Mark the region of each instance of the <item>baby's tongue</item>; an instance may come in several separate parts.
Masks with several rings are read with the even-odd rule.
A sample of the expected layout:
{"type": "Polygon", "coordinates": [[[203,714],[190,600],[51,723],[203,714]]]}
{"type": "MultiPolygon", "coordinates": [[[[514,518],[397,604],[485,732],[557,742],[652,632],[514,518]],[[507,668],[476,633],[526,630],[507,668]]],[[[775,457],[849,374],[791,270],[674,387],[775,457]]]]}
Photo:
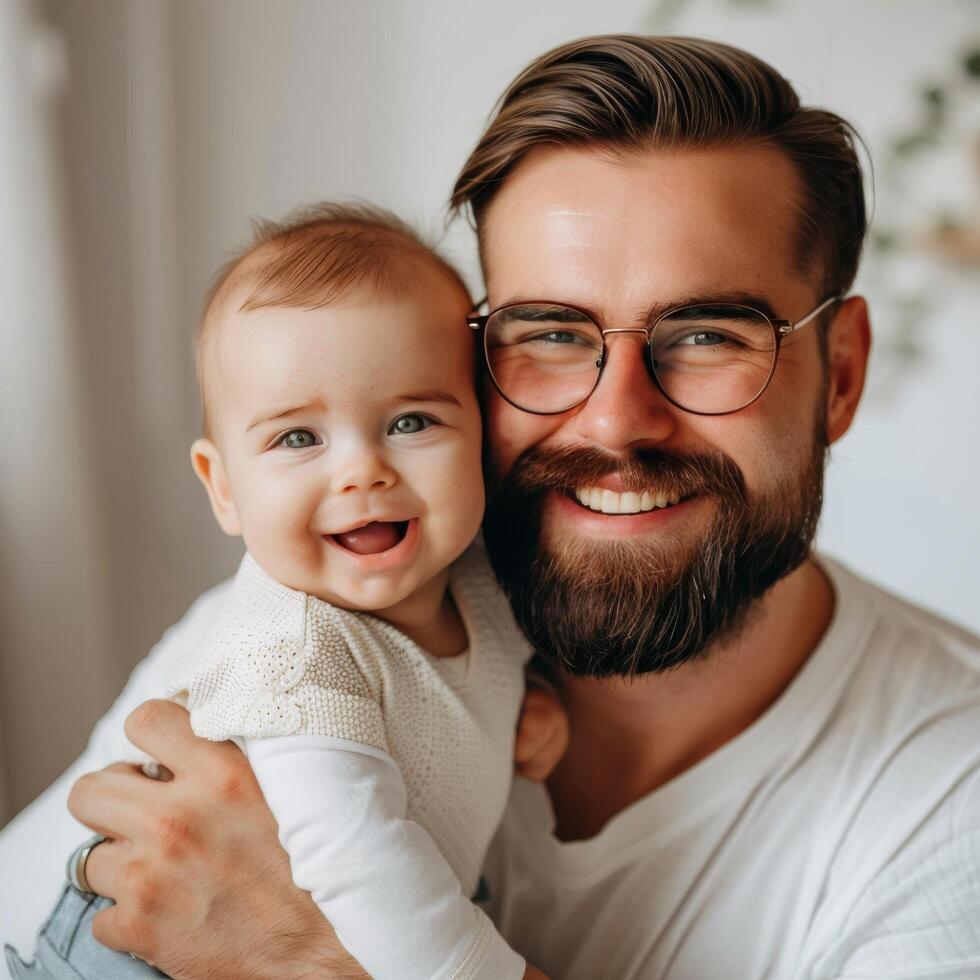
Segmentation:
{"type": "Polygon", "coordinates": [[[376,554],[393,547],[400,541],[403,534],[400,530],[398,524],[391,522],[373,522],[344,533],[334,535],[335,539],[344,547],[360,555],[376,554]]]}

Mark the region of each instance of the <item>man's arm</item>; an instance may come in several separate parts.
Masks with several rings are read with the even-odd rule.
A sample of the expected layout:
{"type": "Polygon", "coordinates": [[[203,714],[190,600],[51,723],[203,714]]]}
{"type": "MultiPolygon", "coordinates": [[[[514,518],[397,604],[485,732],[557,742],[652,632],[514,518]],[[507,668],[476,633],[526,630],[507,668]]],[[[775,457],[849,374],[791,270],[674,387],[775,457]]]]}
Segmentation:
{"type": "MultiPolygon", "coordinates": [[[[294,886],[286,853],[278,842],[277,827],[247,760],[233,744],[200,741],[192,732],[186,710],[168,701],[151,701],[137,708],[125,722],[129,739],[172,771],[174,779],[163,783],[146,778],[136,766],[121,763],[82,777],[73,787],[68,804],[78,820],[112,839],[92,849],[85,872],[94,891],[117,901],[93,920],[93,934],[105,945],[137,954],[177,980],[264,980],[316,978],[342,980],[367,976],[346,952],[308,893],[294,886]]],[[[543,974],[528,966],[524,980],[544,980],[543,974]]]]}
{"type": "Polygon", "coordinates": [[[126,732],[131,741],[171,770],[174,779],[163,783],[146,778],[136,766],[119,763],[77,780],[68,799],[71,812],[86,825],[112,839],[92,849],[85,871],[93,890],[116,901],[93,920],[93,935],[107,946],[135,953],[177,980],[343,978],[366,977],[345,952],[308,894],[293,885],[287,857],[278,842],[276,825],[246,759],[233,744],[205,742],[193,735],[186,710],[170,702],[154,700],[138,707],[126,720],[126,732]]]}
{"type": "MultiPolygon", "coordinates": [[[[108,857],[99,891],[112,887],[136,892],[134,901],[156,908],[155,919],[165,925],[158,933],[120,912],[115,924],[117,945],[125,945],[118,930],[135,932],[142,936],[144,953],[177,977],[257,976],[243,968],[239,974],[228,966],[254,953],[254,966],[273,947],[294,961],[271,964],[284,975],[332,977],[358,976],[308,895],[291,886],[286,856],[278,844],[275,828],[244,756],[230,746],[198,741],[190,730],[185,711],[166,702],[157,710],[142,709],[133,722],[162,747],[159,753],[143,742],[151,755],[170,758],[179,771],[183,743],[196,752],[201,777],[190,785],[187,779],[157,784],[129,765],[85,777],[73,794],[76,812],[98,826],[124,819],[133,841],[117,826],[118,842],[102,844],[94,850],[87,869],[99,880],[99,864],[108,857]],[[192,896],[206,934],[167,930],[166,921],[182,922],[183,910],[167,903],[192,896]],[[220,821],[202,818],[219,812],[235,833],[213,839],[194,836],[214,828],[220,821]],[[186,859],[195,847],[205,849],[214,867],[214,879],[204,880],[212,872],[186,859]],[[297,920],[277,914],[277,887],[285,891],[282,908],[298,907],[297,920]],[[264,897],[271,914],[267,920],[234,918],[238,915],[259,914],[264,897]],[[281,942],[267,942],[267,932],[278,924],[281,942]],[[212,958],[195,955],[195,943],[216,953],[212,958]],[[228,953],[218,940],[224,933],[233,947],[228,953]],[[306,915],[313,930],[298,928],[306,915]],[[238,898],[252,904],[243,913],[238,898]]],[[[196,648],[231,585],[229,581],[202,596],[135,670],[125,690],[96,728],[86,751],[64,775],[0,834],[0,908],[4,908],[2,940],[29,950],[63,883],[65,858],[89,832],[69,814],[66,804],[74,779],[128,754],[122,726],[129,711],[163,691],[174,662],[196,648]]],[[[529,966],[526,978],[544,976],[529,966]]]]}

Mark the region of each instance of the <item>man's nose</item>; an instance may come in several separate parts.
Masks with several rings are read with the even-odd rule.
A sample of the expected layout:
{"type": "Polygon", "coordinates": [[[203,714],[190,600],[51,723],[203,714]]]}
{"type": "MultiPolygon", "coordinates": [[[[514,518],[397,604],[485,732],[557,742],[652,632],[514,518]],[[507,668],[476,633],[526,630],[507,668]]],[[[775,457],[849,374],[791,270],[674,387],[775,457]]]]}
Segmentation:
{"type": "Polygon", "coordinates": [[[666,441],[675,432],[677,411],[656,386],[649,367],[649,357],[645,334],[638,331],[616,333],[606,337],[606,359],[597,387],[575,417],[574,424],[581,437],[590,443],[612,452],[618,452],[666,441]]]}
{"type": "Polygon", "coordinates": [[[397,474],[376,449],[365,445],[346,447],[339,459],[335,458],[330,480],[330,491],[339,494],[392,488],[397,481],[397,474]]]}

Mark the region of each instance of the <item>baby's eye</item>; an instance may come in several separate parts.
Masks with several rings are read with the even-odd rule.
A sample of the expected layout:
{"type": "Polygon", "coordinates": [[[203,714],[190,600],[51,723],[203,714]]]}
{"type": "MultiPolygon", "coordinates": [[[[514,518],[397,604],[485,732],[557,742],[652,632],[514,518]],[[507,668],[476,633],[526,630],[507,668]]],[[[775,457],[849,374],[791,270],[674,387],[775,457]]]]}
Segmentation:
{"type": "Polygon", "coordinates": [[[393,421],[387,433],[393,435],[400,434],[413,434],[424,430],[435,424],[435,420],[428,416],[416,413],[401,415],[393,421]]]}
{"type": "Polygon", "coordinates": [[[285,433],[276,444],[285,448],[296,449],[304,449],[319,444],[319,440],[315,434],[309,430],[303,429],[295,429],[285,433]]]}

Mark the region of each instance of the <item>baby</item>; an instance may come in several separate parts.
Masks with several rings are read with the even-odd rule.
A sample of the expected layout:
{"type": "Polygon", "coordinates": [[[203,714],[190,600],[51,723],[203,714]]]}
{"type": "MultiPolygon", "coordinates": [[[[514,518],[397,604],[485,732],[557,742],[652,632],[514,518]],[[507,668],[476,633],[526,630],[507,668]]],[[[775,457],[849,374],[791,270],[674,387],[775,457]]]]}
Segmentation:
{"type": "MultiPolygon", "coordinates": [[[[261,225],[252,246],[223,270],[207,302],[198,340],[198,369],[206,435],[192,445],[192,461],[223,531],[243,537],[247,549],[230,596],[199,650],[179,666],[168,694],[186,703],[195,733],[212,740],[236,739],[245,751],[281,833],[297,885],[309,891],[346,948],[373,978],[506,980],[525,976],[525,965],[469,897],[476,894],[482,862],[509,795],[528,648],[475,538],[482,519],[481,421],[474,383],[474,342],[465,320],[473,305],[457,274],[393,217],[370,209],[321,204],[280,225],[261,225]]],[[[557,702],[537,692],[522,727],[518,758],[541,779],[564,748],[564,720],[557,702]]]]}

